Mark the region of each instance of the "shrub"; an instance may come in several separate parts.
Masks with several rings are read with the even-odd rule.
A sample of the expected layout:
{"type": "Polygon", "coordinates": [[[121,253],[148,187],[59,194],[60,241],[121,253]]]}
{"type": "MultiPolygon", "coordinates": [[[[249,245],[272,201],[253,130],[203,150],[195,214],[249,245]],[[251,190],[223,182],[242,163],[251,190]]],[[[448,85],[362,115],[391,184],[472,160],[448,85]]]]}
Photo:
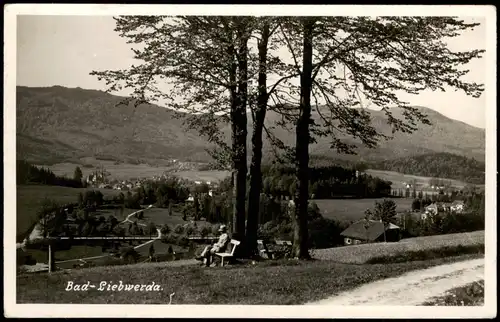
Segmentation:
{"type": "Polygon", "coordinates": [[[120,252],[120,256],[124,262],[129,263],[134,263],[138,261],[140,257],[139,253],[132,247],[124,247],[120,252]]]}
{"type": "Polygon", "coordinates": [[[406,227],[402,234],[405,236],[412,237],[451,234],[453,233],[470,232],[478,230],[483,230],[485,226],[484,215],[473,213],[448,213],[446,214],[441,214],[435,215],[424,220],[418,220],[414,219],[410,216],[408,216],[404,225],[406,227]]]}
{"type": "Polygon", "coordinates": [[[431,299],[422,304],[426,306],[484,306],[484,280],[481,281],[468,284],[467,285],[452,289],[446,292],[444,295],[437,297],[431,299]]]}
{"type": "Polygon", "coordinates": [[[17,265],[35,265],[36,263],[36,259],[35,259],[30,255],[32,254],[27,253],[23,250],[19,249],[17,249],[17,254],[16,252],[17,258],[17,265]]]}
{"type": "Polygon", "coordinates": [[[187,247],[191,244],[190,243],[189,239],[185,236],[178,236],[175,244],[182,247],[187,247]]]}
{"type": "Polygon", "coordinates": [[[148,224],[146,232],[151,235],[156,235],[157,233],[157,229],[155,224],[151,222],[151,223],[148,224]]]}
{"type": "Polygon", "coordinates": [[[176,244],[178,236],[173,234],[166,234],[161,237],[161,241],[166,244],[176,244]]]}
{"type": "MultiPolygon", "coordinates": [[[[343,244],[343,240],[340,234],[343,230],[347,228],[347,224],[341,223],[337,221],[324,218],[320,215],[316,214],[317,215],[310,214],[317,219],[313,219],[308,223],[309,235],[309,248],[328,248],[338,246],[343,244]]],[[[259,227],[258,234],[259,238],[268,240],[277,239],[291,240],[293,237],[293,224],[287,221],[283,221],[278,223],[270,221],[259,227]]],[[[313,207],[313,213],[315,212],[313,207]]]]}
{"type": "Polygon", "coordinates": [[[185,231],[186,235],[190,236],[194,234],[195,232],[195,230],[193,226],[190,225],[186,227],[185,231]]]}
{"type": "Polygon", "coordinates": [[[170,227],[166,224],[164,224],[161,228],[161,230],[160,228],[162,234],[165,235],[170,233],[171,231],[170,227]]]}
{"type": "Polygon", "coordinates": [[[180,225],[177,225],[174,229],[174,233],[178,234],[180,235],[184,233],[184,228],[183,226],[179,224],[180,225]]]}
{"type": "Polygon", "coordinates": [[[133,209],[141,209],[139,197],[137,193],[133,194],[135,195],[128,194],[124,202],[126,208],[133,209]]]}
{"type": "Polygon", "coordinates": [[[343,223],[333,220],[321,217],[315,219],[308,223],[309,235],[309,247],[317,249],[324,248],[329,248],[337,246],[343,245],[343,239],[341,235],[340,235],[343,230],[347,228],[347,224],[343,223]]]}
{"type": "Polygon", "coordinates": [[[209,228],[206,226],[205,226],[200,230],[200,234],[203,238],[204,237],[208,236],[210,232],[210,228],[209,228]]]}
{"type": "Polygon", "coordinates": [[[315,202],[311,201],[310,201],[308,205],[308,221],[311,221],[317,219],[322,218],[321,212],[319,208],[315,202]]]}

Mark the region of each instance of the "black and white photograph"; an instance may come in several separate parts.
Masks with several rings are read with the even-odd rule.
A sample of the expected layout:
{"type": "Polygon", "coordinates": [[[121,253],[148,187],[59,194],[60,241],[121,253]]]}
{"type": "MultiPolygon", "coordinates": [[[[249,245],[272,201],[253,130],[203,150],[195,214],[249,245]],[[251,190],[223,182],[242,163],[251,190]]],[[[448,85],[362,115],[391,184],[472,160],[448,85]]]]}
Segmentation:
{"type": "Polygon", "coordinates": [[[298,317],[309,318],[362,317],[407,318],[434,317],[496,317],[496,11],[494,6],[284,5],[132,5],[11,4],[4,6],[4,300],[6,317],[298,317]]]}

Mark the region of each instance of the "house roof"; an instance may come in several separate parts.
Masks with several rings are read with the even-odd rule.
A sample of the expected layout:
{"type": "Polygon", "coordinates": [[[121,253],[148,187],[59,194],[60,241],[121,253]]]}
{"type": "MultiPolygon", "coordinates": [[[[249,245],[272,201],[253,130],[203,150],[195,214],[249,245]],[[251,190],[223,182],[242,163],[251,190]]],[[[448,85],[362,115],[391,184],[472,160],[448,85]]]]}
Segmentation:
{"type": "MultiPolygon", "coordinates": [[[[365,220],[361,220],[354,223],[342,232],[341,236],[353,238],[363,240],[368,240],[372,241],[377,239],[381,235],[384,233],[384,226],[382,222],[378,221],[370,220],[370,223],[368,229],[365,228],[365,220]]],[[[395,229],[399,229],[401,228],[391,223],[390,223],[386,230],[395,229]]]]}

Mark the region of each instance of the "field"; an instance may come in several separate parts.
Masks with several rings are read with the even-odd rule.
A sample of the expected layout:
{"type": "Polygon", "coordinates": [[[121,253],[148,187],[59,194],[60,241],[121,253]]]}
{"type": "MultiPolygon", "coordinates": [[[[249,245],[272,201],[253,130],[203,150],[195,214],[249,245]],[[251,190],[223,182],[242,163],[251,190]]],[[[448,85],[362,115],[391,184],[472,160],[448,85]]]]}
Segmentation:
{"type": "Polygon", "coordinates": [[[95,167],[89,167],[71,163],[58,163],[47,167],[55,174],[61,176],[72,177],[76,166],[80,167],[85,178],[87,176],[97,169],[97,165],[104,167],[105,170],[109,172],[112,178],[121,179],[126,179],[144,177],[149,177],[161,175],[165,171],[171,170],[173,167],[165,166],[159,166],[155,167],[145,164],[137,164],[139,165],[121,163],[116,165],[114,161],[102,161],[100,160],[89,163],[95,167]]]}
{"type": "Polygon", "coordinates": [[[476,231],[476,232],[453,234],[420,237],[404,239],[398,242],[390,243],[378,243],[355,245],[326,249],[322,249],[314,250],[314,258],[331,260],[342,263],[357,264],[363,264],[373,258],[383,256],[394,256],[401,253],[414,251],[436,249],[448,246],[456,246],[461,245],[465,246],[474,245],[484,245],[484,231],[476,231]]]}
{"type": "MultiPolygon", "coordinates": [[[[178,225],[183,225],[192,221],[188,217],[188,221],[184,221],[180,213],[173,212],[172,217],[168,213],[168,208],[151,208],[151,209],[144,211],[144,220],[149,222],[153,222],[155,225],[160,226],[166,224],[172,229],[178,225]]],[[[212,225],[203,220],[195,222],[200,229],[204,225],[212,225]]]]}
{"type": "MultiPolygon", "coordinates": [[[[87,189],[83,188],[73,188],[57,186],[37,185],[17,185],[17,198],[16,206],[17,210],[16,219],[16,234],[18,235],[24,233],[33,223],[36,217],[37,213],[44,198],[49,198],[61,203],[69,203],[77,201],[78,193],[88,190],[92,190],[91,188],[87,189]]],[[[93,189],[101,191],[105,197],[118,194],[120,191],[108,189],[93,189]]]]}
{"type": "MultiPolygon", "coordinates": [[[[172,229],[178,225],[184,225],[192,221],[191,217],[188,217],[186,222],[182,218],[182,214],[174,210],[170,216],[169,213],[168,208],[158,208],[154,207],[143,211],[143,219],[137,220],[138,224],[142,225],[146,225],[151,222],[155,224],[159,228],[166,224],[172,229]]],[[[110,209],[98,210],[96,214],[98,217],[102,215],[106,218],[110,216],[114,216],[116,218],[120,221],[125,220],[128,215],[139,210],[133,209],[124,208],[123,214],[121,214],[121,209],[110,209]]],[[[204,220],[195,221],[199,229],[205,225],[212,225],[204,220]]],[[[136,220],[135,216],[130,220],[134,221],[136,220]]]]}
{"type": "MultiPolygon", "coordinates": [[[[392,171],[378,170],[369,169],[364,172],[370,175],[378,177],[384,180],[392,181],[392,189],[403,189],[407,183],[412,183],[414,179],[415,181],[417,191],[422,189],[425,193],[426,189],[430,191],[429,182],[432,178],[401,173],[392,171]]],[[[450,182],[452,187],[460,189],[464,188],[468,184],[461,181],[451,179],[443,178],[437,178],[446,182],[450,182]]],[[[479,187],[484,187],[484,185],[475,185],[479,187]]]]}
{"type": "Polygon", "coordinates": [[[204,181],[210,181],[215,182],[223,180],[229,176],[230,176],[230,172],[226,171],[220,171],[213,170],[209,171],[181,171],[173,172],[172,174],[188,180],[197,181],[195,180],[204,181]]]}
{"type": "Polygon", "coordinates": [[[363,265],[342,264],[331,261],[297,261],[293,260],[269,261],[221,267],[206,268],[195,266],[175,266],[176,262],[99,267],[63,272],[56,272],[50,275],[42,274],[23,275],[17,277],[16,298],[18,303],[55,303],[104,304],[162,304],[169,303],[169,295],[176,292],[171,304],[226,304],[281,305],[302,304],[322,299],[373,281],[401,275],[407,272],[442,264],[476,257],[469,255],[457,257],[407,263],[363,265]],[[130,292],[110,292],[97,290],[100,281],[121,281],[125,284],[149,284],[153,282],[161,287],[160,291],[130,292]],[[87,292],[68,292],[64,289],[69,280],[76,284],[91,283],[97,285],[95,289],[90,288],[87,292]]]}
{"type": "MultiPolygon", "coordinates": [[[[77,245],[68,250],[60,250],[55,253],[55,261],[62,261],[80,258],[82,258],[105,255],[102,251],[102,247],[98,246],[77,245]]],[[[28,252],[31,256],[37,260],[37,263],[48,263],[48,252],[43,250],[33,249],[29,249],[28,252]]]]}
{"type": "Polygon", "coordinates": [[[42,166],[50,169],[55,174],[61,176],[72,177],[76,166],[79,166],[82,171],[84,178],[97,169],[98,166],[104,167],[105,170],[110,173],[110,177],[113,179],[118,179],[122,180],[136,178],[149,178],[161,175],[165,172],[190,180],[211,181],[215,182],[223,179],[231,174],[227,171],[217,171],[213,170],[201,171],[194,170],[178,171],[172,171],[176,168],[173,166],[153,166],[146,164],[133,164],[121,163],[117,164],[113,161],[97,160],[89,160],[89,165],[87,166],[71,163],[59,163],[49,166],[42,166]]]}
{"type": "MultiPolygon", "coordinates": [[[[383,200],[384,199],[316,199],[318,200],[313,200],[318,206],[322,214],[325,218],[334,219],[343,222],[353,222],[364,218],[364,211],[368,208],[373,209],[375,206],[375,202],[383,200]]],[[[411,208],[412,199],[400,198],[394,198],[393,200],[397,203],[397,212],[410,210],[411,208]]]]}

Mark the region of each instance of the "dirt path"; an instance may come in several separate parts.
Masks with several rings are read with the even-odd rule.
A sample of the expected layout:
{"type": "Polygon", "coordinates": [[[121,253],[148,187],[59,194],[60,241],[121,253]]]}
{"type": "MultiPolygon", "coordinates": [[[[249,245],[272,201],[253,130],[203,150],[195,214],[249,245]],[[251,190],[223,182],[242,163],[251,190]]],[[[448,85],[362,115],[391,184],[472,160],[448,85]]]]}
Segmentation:
{"type": "MultiPolygon", "coordinates": [[[[140,212],[146,210],[150,209],[154,206],[153,205],[149,205],[147,208],[141,209],[129,214],[126,218],[126,219],[121,222],[118,223],[121,224],[128,222],[132,223],[132,221],[130,219],[131,217],[140,212]]],[[[147,225],[141,224],[138,225],[146,226],[147,225]]]]}
{"type": "Polygon", "coordinates": [[[460,262],[432,267],[427,269],[414,271],[395,278],[390,278],[367,284],[353,290],[341,293],[333,297],[313,303],[307,303],[310,305],[407,305],[411,306],[420,305],[430,298],[441,295],[451,289],[484,279],[484,259],[474,259],[460,262]]]}

